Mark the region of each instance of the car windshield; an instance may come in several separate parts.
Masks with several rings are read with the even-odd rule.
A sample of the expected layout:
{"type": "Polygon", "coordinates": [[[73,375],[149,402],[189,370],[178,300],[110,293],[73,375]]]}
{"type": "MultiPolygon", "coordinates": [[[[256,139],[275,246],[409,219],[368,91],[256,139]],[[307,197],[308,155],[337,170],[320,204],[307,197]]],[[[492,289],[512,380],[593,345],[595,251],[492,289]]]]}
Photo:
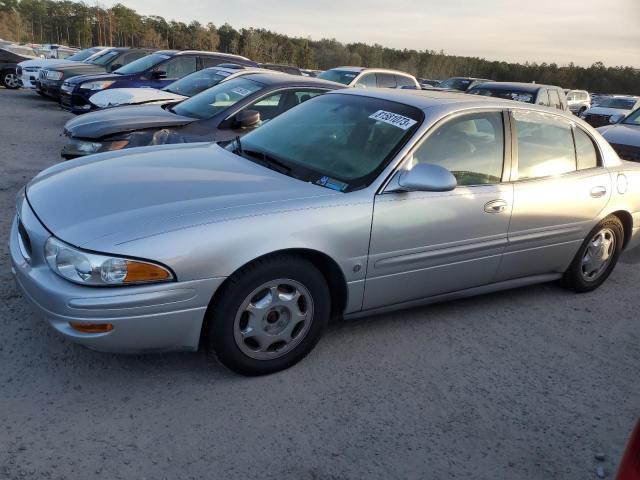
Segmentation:
{"type": "Polygon", "coordinates": [[[622,123],[627,124],[636,125],[640,125],[640,108],[639,108],[626,117],[622,123]]]}
{"type": "Polygon", "coordinates": [[[164,88],[164,90],[173,93],[190,97],[216,85],[226,78],[231,74],[227,71],[215,69],[206,69],[195,72],[176,81],[164,88]]]}
{"type": "Polygon", "coordinates": [[[151,68],[161,62],[170,58],[170,56],[162,54],[150,54],[134,61],[114,71],[114,73],[122,75],[126,75],[135,74],[141,73],[151,68]]]}
{"type": "Polygon", "coordinates": [[[75,61],[82,61],[87,59],[95,53],[96,53],[96,50],[92,48],[88,48],[80,51],[66,58],[66,60],[75,61]]]}
{"type": "Polygon", "coordinates": [[[359,72],[355,72],[346,70],[332,69],[333,70],[328,70],[319,74],[317,78],[340,83],[345,85],[349,85],[357,76],[359,72]]]}
{"type": "Polygon", "coordinates": [[[634,106],[636,102],[636,99],[626,98],[621,98],[610,97],[606,98],[599,99],[596,106],[606,108],[620,109],[627,110],[631,110],[634,106]]]}
{"type": "Polygon", "coordinates": [[[181,102],[174,106],[171,111],[177,114],[193,118],[204,119],[210,118],[224,111],[238,102],[251,95],[265,88],[265,84],[242,77],[224,82],[197,94],[192,97],[181,102]]]}
{"type": "Polygon", "coordinates": [[[444,81],[437,85],[438,88],[443,88],[454,89],[462,91],[466,91],[473,80],[464,78],[457,78],[453,77],[455,78],[450,78],[444,81]]]}
{"type": "Polygon", "coordinates": [[[534,93],[515,90],[496,89],[488,88],[480,88],[476,87],[466,91],[469,94],[484,96],[518,101],[528,103],[534,103],[534,93]]]}
{"type": "Polygon", "coordinates": [[[108,64],[116,57],[121,53],[115,50],[110,50],[103,53],[93,58],[90,63],[98,65],[104,66],[108,64]]]}
{"type": "MultiPolygon", "coordinates": [[[[329,94],[316,97],[284,113],[241,139],[241,150],[236,147],[235,152],[260,163],[261,159],[268,164],[270,158],[286,169],[292,176],[339,191],[349,191],[365,187],[373,181],[419,126],[424,116],[419,109],[400,103],[356,95],[329,94]]],[[[234,150],[233,144],[227,148],[234,150]]]]}

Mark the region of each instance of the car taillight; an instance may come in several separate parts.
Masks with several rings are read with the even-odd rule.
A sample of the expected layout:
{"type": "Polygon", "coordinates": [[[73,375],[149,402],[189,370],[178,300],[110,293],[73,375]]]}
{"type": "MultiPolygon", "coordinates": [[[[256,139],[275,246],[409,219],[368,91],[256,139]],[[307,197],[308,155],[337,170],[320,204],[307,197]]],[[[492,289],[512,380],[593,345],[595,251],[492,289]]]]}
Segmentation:
{"type": "Polygon", "coordinates": [[[640,480],[640,419],[636,425],[629,442],[625,450],[617,475],[616,480],[640,480]]]}

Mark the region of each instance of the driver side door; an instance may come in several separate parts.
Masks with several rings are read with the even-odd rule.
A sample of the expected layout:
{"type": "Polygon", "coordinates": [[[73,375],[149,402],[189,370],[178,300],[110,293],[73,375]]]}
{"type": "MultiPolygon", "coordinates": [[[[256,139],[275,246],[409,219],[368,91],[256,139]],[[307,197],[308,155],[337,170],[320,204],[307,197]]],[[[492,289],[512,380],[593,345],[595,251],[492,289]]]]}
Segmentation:
{"type": "Polygon", "coordinates": [[[427,135],[404,161],[401,168],[410,169],[417,163],[422,162],[440,165],[453,173],[458,184],[454,190],[445,192],[411,191],[391,191],[387,188],[375,198],[363,309],[369,309],[416,300],[491,283],[495,276],[506,244],[513,197],[513,186],[507,182],[510,168],[510,149],[505,149],[505,145],[510,145],[510,135],[504,111],[492,110],[459,115],[440,124],[427,135]]]}

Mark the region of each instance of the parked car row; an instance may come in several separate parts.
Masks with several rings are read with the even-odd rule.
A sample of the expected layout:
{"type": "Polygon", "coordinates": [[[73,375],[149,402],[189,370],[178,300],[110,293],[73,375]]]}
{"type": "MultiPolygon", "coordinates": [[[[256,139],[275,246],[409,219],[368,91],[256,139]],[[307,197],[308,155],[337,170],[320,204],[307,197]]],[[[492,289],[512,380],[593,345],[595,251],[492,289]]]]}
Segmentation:
{"type": "MultiPolygon", "coordinates": [[[[556,280],[578,293],[595,290],[609,277],[623,249],[640,245],[640,165],[623,161],[595,129],[571,113],[565,91],[548,85],[472,81],[463,92],[453,87],[423,90],[415,77],[393,70],[341,66],[314,77],[261,68],[249,60],[204,52],[158,51],[113,68],[131,50],[103,49],[96,55],[109,55],[109,65],[90,75],[67,76],[78,64],[44,66],[45,72],[61,72],[61,95],[68,95],[71,111],[97,110],[72,118],[63,128],[67,141],[61,153],[67,160],[38,174],[19,195],[10,237],[10,253],[16,282],[56,330],[73,341],[101,351],[128,352],[211,349],[227,367],[246,375],[267,374],[294,365],[314,347],[331,317],[358,317],[389,310],[556,280]]],[[[624,137],[631,128],[640,128],[638,118],[631,115],[607,131],[624,137]]]]}

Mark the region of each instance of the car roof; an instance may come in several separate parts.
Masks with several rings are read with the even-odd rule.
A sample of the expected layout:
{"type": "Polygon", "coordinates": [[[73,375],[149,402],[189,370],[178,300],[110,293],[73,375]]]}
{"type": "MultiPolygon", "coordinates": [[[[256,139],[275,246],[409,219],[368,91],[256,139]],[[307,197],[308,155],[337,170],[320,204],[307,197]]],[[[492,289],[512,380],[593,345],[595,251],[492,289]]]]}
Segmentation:
{"type": "Polygon", "coordinates": [[[161,50],[156,52],[156,53],[168,55],[175,55],[196,54],[206,56],[212,56],[225,58],[232,59],[240,59],[250,61],[248,58],[238,55],[219,52],[204,51],[194,50],[161,50]]]}
{"type": "Polygon", "coordinates": [[[384,73],[399,74],[407,76],[414,76],[409,73],[397,70],[392,69],[378,68],[371,67],[349,66],[339,66],[341,67],[336,67],[330,70],[340,70],[360,73],[365,71],[369,72],[372,71],[384,73]]]}
{"type": "MultiPolygon", "coordinates": [[[[360,89],[346,88],[329,94],[339,94],[363,96],[385,100],[412,106],[424,111],[431,108],[438,107],[450,110],[459,110],[461,106],[469,108],[516,108],[520,107],[549,113],[550,108],[527,103],[515,102],[511,100],[469,94],[462,92],[430,90],[375,88],[360,89]]],[[[560,114],[567,113],[553,108],[553,113],[560,114]]]]}
{"type": "Polygon", "coordinates": [[[335,82],[309,77],[297,75],[292,75],[277,71],[270,72],[267,70],[266,72],[252,73],[242,76],[245,78],[249,77],[259,82],[269,86],[275,85],[278,86],[304,86],[326,88],[345,88],[345,85],[335,82]]]}
{"type": "Polygon", "coordinates": [[[482,88],[491,88],[495,90],[514,90],[516,89],[521,91],[535,93],[541,88],[547,88],[560,89],[560,87],[549,85],[528,83],[522,82],[483,82],[472,87],[473,89],[482,88]]]}

